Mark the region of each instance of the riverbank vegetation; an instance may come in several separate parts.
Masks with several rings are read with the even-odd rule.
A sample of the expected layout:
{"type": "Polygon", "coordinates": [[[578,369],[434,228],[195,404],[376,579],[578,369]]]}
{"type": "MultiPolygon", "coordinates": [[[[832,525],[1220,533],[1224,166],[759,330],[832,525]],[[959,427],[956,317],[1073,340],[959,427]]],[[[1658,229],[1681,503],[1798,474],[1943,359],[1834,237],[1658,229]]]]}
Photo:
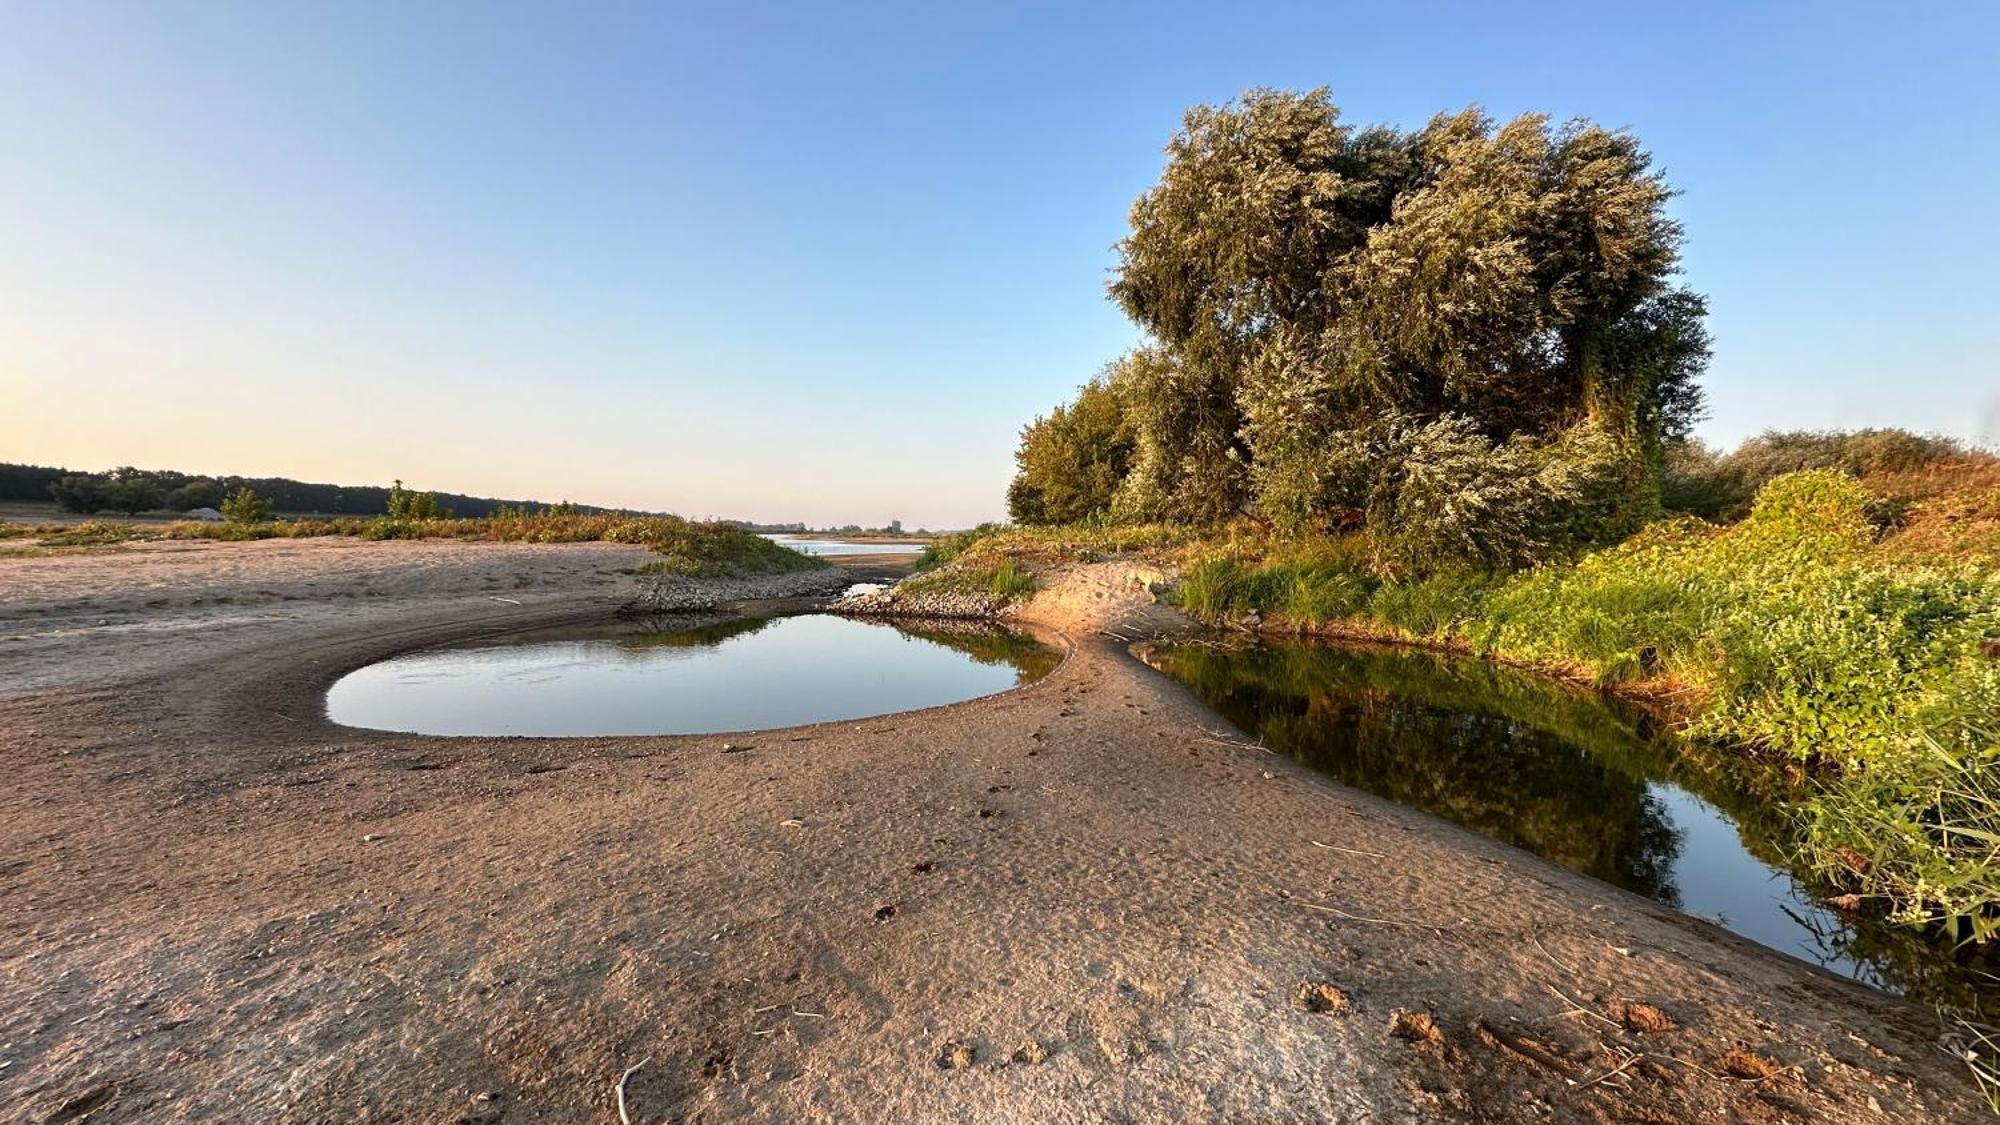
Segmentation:
{"type": "Polygon", "coordinates": [[[939,566],[992,572],[1122,551],[1150,551],[1180,574],[1173,597],[1194,617],[1258,628],[1341,633],[1464,649],[1656,699],[1706,743],[1772,761],[1792,780],[1779,797],[1801,864],[1849,904],[1883,913],[1966,952],[2000,948],[2000,458],[1951,440],[1892,430],[1766,434],[1724,454],[1693,441],[1708,353],[1704,301],[1677,276],[1682,230],[1666,213],[1672,191],[1630,134],[1530,115],[1500,124],[1475,111],[1441,115],[1416,132],[1347,126],[1324,93],[1253,92],[1228,105],[1194,109],[1169,145],[1162,180],[1137,200],[1110,293],[1150,338],[1023,431],[1007,502],[1017,527],[935,545],[939,566]]]}
{"type": "Polygon", "coordinates": [[[614,542],[646,546],[661,557],[642,566],[643,573],[697,576],[743,576],[804,570],[826,565],[818,560],[724,521],[694,521],[675,516],[622,516],[547,509],[537,513],[520,510],[480,519],[418,514],[426,508],[420,500],[403,505],[404,514],[362,518],[244,521],[177,521],[169,523],[95,522],[80,524],[0,524],[0,537],[31,541],[40,549],[90,548],[135,541],[204,539],[235,541],[351,535],[363,539],[451,539],[464,541],[542,543],[614,542]]]}

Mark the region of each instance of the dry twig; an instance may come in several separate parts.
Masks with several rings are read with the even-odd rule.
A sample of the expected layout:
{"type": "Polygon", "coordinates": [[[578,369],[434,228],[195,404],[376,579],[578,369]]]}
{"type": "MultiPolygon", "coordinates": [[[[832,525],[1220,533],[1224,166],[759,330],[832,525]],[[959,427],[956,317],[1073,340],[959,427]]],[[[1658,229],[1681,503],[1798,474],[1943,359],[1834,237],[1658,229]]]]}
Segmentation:
{"type": "Polygon", "coordinates": [[[1312,839],[1310,843],[1317,847],[1342,853],[1386,860],[1390,858],[1386,854],[1343,847],[1328,844],[1312,839]]]}
{"type": "Polygon", "coordinates": [[[615,1091],[618,1115],[621,1125],[632,1125],[628,1111],[626,1087],[629,1080],[634,1074],[650,1062],[650,1055],[623,1071],[616,1085],[615,1091]]]}

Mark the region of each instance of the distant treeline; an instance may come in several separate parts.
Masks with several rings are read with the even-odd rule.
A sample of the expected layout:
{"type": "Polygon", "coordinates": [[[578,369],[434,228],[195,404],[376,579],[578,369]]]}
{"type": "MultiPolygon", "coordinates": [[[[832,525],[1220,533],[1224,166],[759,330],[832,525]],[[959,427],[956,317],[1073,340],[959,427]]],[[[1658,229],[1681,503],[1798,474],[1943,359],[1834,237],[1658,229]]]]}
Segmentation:
{"type": "MultiPolygon", "coordinates": [[[[86,514],[105,511],[132,514],[150,511],[180,512],[219,505],[223,499],[246,487],[277,511],[290,514],[339,515],[380,515],[387,511],[391,489],[385,486],[319,484],[283,478],[253,478],[238,476],[200,476],[169,470],[143,470],[125,467],[102,473],[79,473],[55,467],[0,463],[0,501],[56,502],[66,510],[86,514]]],[[[543,502],[436,493],[437,503],[459,517],[485,517],[502,508],[542,508],[543,502]]],[[[598,513],[608,509],[576,505],[575,512],[598,513]]]]}

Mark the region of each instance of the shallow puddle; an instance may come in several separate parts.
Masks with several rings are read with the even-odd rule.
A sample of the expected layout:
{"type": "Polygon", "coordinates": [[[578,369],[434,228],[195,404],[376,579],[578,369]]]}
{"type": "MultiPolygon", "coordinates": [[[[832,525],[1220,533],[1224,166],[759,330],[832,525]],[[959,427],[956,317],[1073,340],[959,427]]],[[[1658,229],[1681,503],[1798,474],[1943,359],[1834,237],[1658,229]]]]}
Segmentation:
{"type": "Polygon", "coordinates": [[[1971,974],[1939,952],[1881,924],[1856,922],[1823,906],[1782,864],[1782,825],[1718,763],[1692,755],[1645,713],[1612,699],[1484,662],[1406,650],[1350,647],[1304,641],[1274,641],[1243,647],[1199,643],[1149,646],[1140,651],[1147,662],[1185,684],[1220,714],[1268,748],[1353,786],[1433,814],[1725,927],[1742,936],[1876,987],[1936,995],[1964,987],[1971,974]]]}
{"type": "Polygon", "coordinates": [[[816,614],[791,617],[735,620],[696,628],[647,628],[618,625],[551,631],[411,653],[356,670],[336,682],[326,697],[331,720],[356,727],[420,734],[566,736],[718,733],[847,720],[944,704],[1004,691],[1044,675],[1060,661],[1059,651],[1027,634],[990,628],[918,628],[816,614]]]}

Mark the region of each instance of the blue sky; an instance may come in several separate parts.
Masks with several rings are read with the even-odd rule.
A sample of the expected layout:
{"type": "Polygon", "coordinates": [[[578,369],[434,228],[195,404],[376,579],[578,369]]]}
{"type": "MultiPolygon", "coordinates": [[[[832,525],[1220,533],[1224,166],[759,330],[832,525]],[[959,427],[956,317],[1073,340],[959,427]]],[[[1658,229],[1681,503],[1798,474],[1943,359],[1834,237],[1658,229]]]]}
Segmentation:
{"type": "Polygon", "coordinates": [[[398,477],[427,487],[754,518],[962,525],[999,515],[1017,429],[1139,338],[1102,294],[1131,199],[1152,182],[1182,109],[1258,86],[1330,86],[1351,122],[1417,126],[1434,112],[1477,102],[1500,117],[1535,109],[1633,128],[1682,191],[1687,281],[1712,299],[1711,439],[1728,443],[1766,427],[1897,425],[2000,440],[2000,224],[1993,213],[2000,152],[2000,5],[1788,5],[669,5],[0,3],[0,458],[98,469],[121,463],[362,483],[398,477]]]}

